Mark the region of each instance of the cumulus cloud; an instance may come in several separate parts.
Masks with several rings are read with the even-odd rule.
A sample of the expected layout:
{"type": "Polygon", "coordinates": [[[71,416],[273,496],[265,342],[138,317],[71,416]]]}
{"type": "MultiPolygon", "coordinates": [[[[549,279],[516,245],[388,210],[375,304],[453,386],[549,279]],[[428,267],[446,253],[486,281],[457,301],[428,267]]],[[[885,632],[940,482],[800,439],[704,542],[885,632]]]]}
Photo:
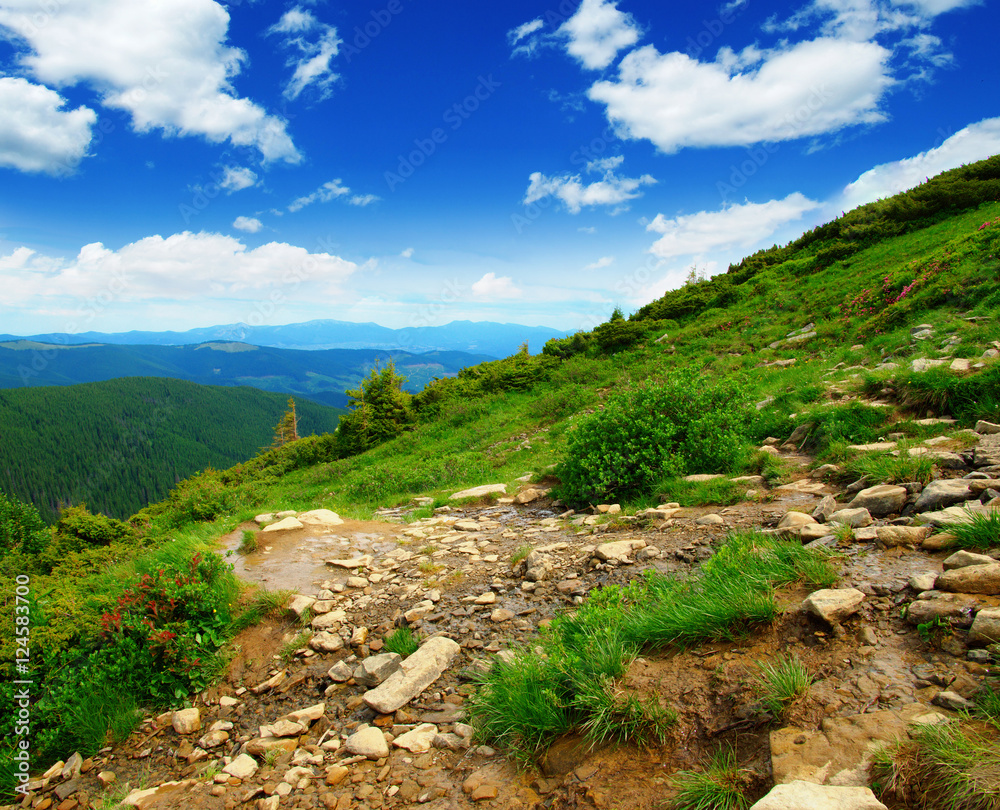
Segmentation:
{"type": "Polygon", "coordinates": [[[641,186],[656,184],[656,180],[648,174],[638,178],[620,177],[615,171],[623,161],[623,157],[614,157],[589,162],[586,168],[587,174],[603,173],[602,179],[587,183],[578,175],[547,176],[540,172],[533,172],[529,178],[529,186],[523,201],[525,206],[553,196],[562,202],[570,213],[577,214],[585,207],[604,206],[621,206],[628,201],[641,196],[641,186]]]}
{"type": "Polygon", "coordinates": [[[282,46],[292,53],[286,64],[294,70],[283,91],[286,100],[296,100],[308,87],[312,89],[319,99],[325,99],[330,95],[332,86],[339,77],[332,69],[331,62],[338,55],[342,42],[335,27],[320,22],[311,11],[297,6],[285,12],[277,23],[266,33],[282,35],[282,46]]]}
{"type": "Polygon", "coordinates": [[[409,247],[400,252],[400,256],[404,258],[409,259],[413,257],[414,253],[414,248],[409,247]]]}
{"type": "Polygon", "coordinates": [[[102,105],[129,113],[134,128],[141,133],[160,129],[165,135],[200,136],[212,141],[257,148],[264,161],[299,162],[300,156],[287,132],[284,121],[266,113],[261,107],[235,94],[231,81],[242,69],[246,54],[226,45],[229,17],[224,7],[213,0],[155,0],[139,3],[129,0],[85,0],[47,5],[45,25],[33,22],[39,7],[36,0],[5,0],[0,8],[0,24],[16,34],[15,42],[31,49],[18,55],[21,65],[41,82],[57,87],[87,83],[101,94],[102,105]]]}
{"type": "Polygon", "coordinates": [[[363,195],[353,195],[348,201],[352,206],[365,207],[381,199],[381,198],[373,194],[365,194],[363,195]]]}
{"type": "Polygon", "coordinates": [[[585,266],[583,269],[587,271],[601,269],[609,266],[615,262],[614,257],[602,257],[596,261],[585,266]]]}
{"type": "Polygon", "coordinates": [[[820,203],[809,199],[796,191],[782,200],[773,200],[766,203],[752,203],[730,206],[718,211],[705,211],[669,219],[660,213],[647,227],[647,231],[663,234],[650,249],[653,254],[664,260],[685,256],[700,256],[715,250],[732,247],[748,248],[773,234],[782,226],[800,219],[806,213],[820,207],[820,203]]]}
{"type": "Polygon", "coordinates": [[[480,299],[516,299],[522,297],[522,291],[515,286],[511,278],[507,276],[497,277],[494,272],[489,272],[472,285],[473,296],[480,299]]]}
{"type": "Polygon", "coordinates": [[[339,178],[334,180],[326,182],[315,191],[310,194],[295,199],[288,207],[289,212],[296,212],[307,206],[317,202],[324,203],[336,198],[350,194],[350,188],[343,185],[343,181],[339,178]]]}
{"type": "Polygon", "coordinates": [[[631,16],[620,11],[617,7],[617,0],[583,0],[577,12],[559,27],[556,34],[566,40],[566,51],[588,69],[597,70],[605,68],[612,63],[620,51],[632,47],[639,39],[642,32],[631,16]]]}
{"type": "Polygon", "coordinates": [[[326,253],[313,253],[291,244],[272,242],[251,250],[234,237],[213,233],[184,232],[165,237],[156,234],[112,251],[100,242],[84,245],[72,260],[56,259],[19,249],[9,256],[0,258],[0,304],[14,308],[37,308],[46,301],[52,304],[68,301],[82,310],[102,301],[104,306],[162,301],[189,302],[213,296],[256,301],[265,291],[282,288],[290,296],[295,289],[307,294],[335,294],[357,268],[357,264],[326,253]]]}
{"type": "Polygon", "coordinates": [[[65,100],[55,91],[22,78],[0,77],[0,109],[5,113],[0,118],[0,165],[17,169],[24,172],[39,172],[51,174],[71,173],[85,155],[92,138],[92,128],[96,120],[96,112],[84,106],[71,110],[64,110],[65,100]]]}
{"type": "Polygon", "coordinates": [[[253,186],[257,183],[258,175],[247,167],[227,166],[223,170],[223,178],[218,184],[230,194],[253,186]]]}
{"type": "Polygon", "coordinates": [[[859,205],[874,201],[913,187],[941,172],[983,159],[1000,153],[1000,117],[994,117],[969,125],[945,140],[941,145],[911,157],[897,161],[876,166],[864,173],[845,188],[840,196],[832,202],[832,211],[849,210],[859,205]]]}
{"type": "Polygon", "coordinates": [[[238,216],[233,223],[233,228],[250,233],[257,233],[262,229],[263,223],[257,218],[242,216],[238,216]]]}
{"type": "Polygon", "coordinates": [[[743,146],[766,141],[781,141],[837,131],[847,126],[878,123],[886,117],[879,108],[880,99],[893,82],[887,71],[890,52],[876,43],[823,38],[764,52],[753,50],[743,55],[746,61],[756,61],[751,68],[723,51],[723,61],[701,62],[677,52],[662,54],[652,45],[630,52],[621,62],[617,79],[596,82],[587,93],[591,99],[605,105],[608,119],[615,124],[621,137],[650,140],[667,154],[685,147],[743,146]]]}

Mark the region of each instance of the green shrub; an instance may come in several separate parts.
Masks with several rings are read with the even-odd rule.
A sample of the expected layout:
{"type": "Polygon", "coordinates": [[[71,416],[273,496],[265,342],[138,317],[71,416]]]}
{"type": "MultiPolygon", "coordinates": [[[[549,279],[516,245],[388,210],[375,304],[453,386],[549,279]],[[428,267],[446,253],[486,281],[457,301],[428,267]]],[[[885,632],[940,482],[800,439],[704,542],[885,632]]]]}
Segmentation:
{"type": "Polygon", "coordinates": [[[36,508],[0,493],[0,559],[9,552],[18,551],[27,555],[37,555],[43,551],[51,539],[51,532],[42,520],[36,508]]]}
{"type": "Polygon", "coordinates": [[[575,504],[600,499],[636,497],[647,493],[663,478],[688,473],[723,472],[739,466],[747,454],[746,436],[754,414],[742,384],[729,380],[704,377],[689,369],[670,371],[661,382],[650,380],[609,398],[603,409],[582,419],[569,437],[566,455],[555,471],[561,482],[559,496],[575,504]]]}

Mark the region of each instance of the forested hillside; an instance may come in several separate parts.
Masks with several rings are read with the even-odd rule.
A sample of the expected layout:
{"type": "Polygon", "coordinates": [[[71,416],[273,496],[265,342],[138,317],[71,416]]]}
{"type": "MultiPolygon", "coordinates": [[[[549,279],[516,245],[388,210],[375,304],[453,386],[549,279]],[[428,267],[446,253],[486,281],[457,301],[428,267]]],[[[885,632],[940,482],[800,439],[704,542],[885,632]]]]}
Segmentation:
{"type": "Polygon", "coordinates": [[[307,398],[325,405],[342,408],[347,404],[346,390],[355,387],[375,365],[385,366],[391,360],[406,379],[406,388],[415,393],[434,378],[451,376],[461,369],[493,358],[488,356],[454,351],[438,351],[421,354],[371,349],[336,349],[319,351],[267,348],[236,342],[217,342],[180,346],[124,345],[58,345],[21,340],[0,342],[0,388],[47,385],[69,385],[135,376],[176,378],[207,385],[227,386],[242,385],[307,398]]]}
{"type": "MultiPolygon", "coordinates": [[[[287,397],[246,387],[203,386],[180,380],[136,377],[67,387],[40,387],[0,390],[0,491],[35,504],[46,518],[53,519],[61,505],[85,503],[92,510],[125,519],[150,502],[162,499],[179,480],[208,467],[225,468],[249,459],[271,444],[275,426],[287,408],[287,397]]],[[[340,411],[304,400],[297,402],[300,436],[335,430],[340,411]]]]}

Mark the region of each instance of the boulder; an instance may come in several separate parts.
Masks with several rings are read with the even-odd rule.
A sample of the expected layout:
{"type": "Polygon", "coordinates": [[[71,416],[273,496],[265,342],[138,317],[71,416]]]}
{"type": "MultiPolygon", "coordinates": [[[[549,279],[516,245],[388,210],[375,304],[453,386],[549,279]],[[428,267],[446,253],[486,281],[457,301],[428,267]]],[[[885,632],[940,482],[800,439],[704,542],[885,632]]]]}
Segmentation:
{"type": "Polygon", "coordinates": [[[831,528],[822,524],[808,524],[800,527],[798,533],[801,540],[804,544],[824,538],[831,535],[831,528]]]}
{"type": "Polygon", "coordinates": [[[382,714],[392,713],[407,703],[422,692],[441,675],[460,651],[459,644],[445,637],[439,636],[428,640],[415,652],[402,662],[401,669],[393,674],[379,686],[365,693],[363,699],[368,706],[382,714]]]}
{"type": "Polygon", "coordinates": [[[832,625],[839,624],[845,619],[857,612],[865,597],[864,593],[854,588],[844,589],[823,589],[812,593],[803,601],[803,608],[832,625]]]}
{"type": "Polygon", "coordinates": [[[631,553],[645,547],[647,543],[641,539],[635,539],[612,542],[603,544],[597,547],[594,552],[594,556],[603,561],[625,562],[631,553]]]}
{"type": "Polygon", "coordinates": [[[383,733],[379,728],[371,726],[364,726],[346,739],[345,746],[348,751],[353,754],[375,760],[384,758],[389,755],[389,748],[383,733]]]}
{"type": "Polygon", "coordinates": [[[174,712],[171,721],[174,731],[180,735],[186,735],[191,734],[201,729],[201,720],[199,708],[190,708],[174,712]]]}
{"type": "Polygon", "coordinates": [[[817,520],[813,517],[805,513],[794,511],[788,511],[779,522],[777,528],[782,529],[803,526],[809,524],[816,524],[817,520]]]}
{"type": "Polygon", "coordinates": [[[968,640],[970,645],[984,645],[1000,643],[1000,608],[984,608],[977,613],[969,633],[968,640]]]}
{"type": "Polygon", "coordinates": [[[937,479],[926,486],[921,493],[914,506],[916,512],[925,512],[941,509],[966,500],[972,497],[972,491],[967,480],[961,479],[937,479]]]}
{"type": "Polygon", "coordinates": [[[243,780],[250,778],[255,774],[259,767],[255,759],[248,754],[241,754],[223,768],[223,772],[238,779],[243,780]]]}
{"type": "Polygon", "coordinates": [[[262,529],[262,533],[269,533],[302,529],[303,525],[299,520],[294,517],[287,517],[277,522],[269,525],[262,529]]]}
{"type": "Polygon", "coordinates": [[[969,624],[974,610],[975,600],[959,599],[947,596],[928,599],[919,599],[911,603],[907,609],[906,614],[907,621],[914,625],[927,624],[941,619],[953,621],[959,624],[969,624]]]}
{"type": "Polygon", "coordinates": [[[919,547],[930,533],[930,527],[892,526],[878,526],[876,530],[876,537],[879,544],[887,548],[903,546],[914,547],[919,547]]]}
{"type": "Polygon", "coordinates": [[[825,495],[812,512],[812,518],[820,523],[826,523],[831,515],[836,511],[838,507],[836,499],[831,495],[825,495]]]}
{"type": "Polygon", "coordinates": [[[331,527],[341,525],[345,522],[333,511],[326,509],[318,509],[299,514],[297,518],[304,526],[327,527],[331,527]]]}
{"type": "Polygon", "coordinates": [[[438,729],[436,725],[429,723],[423,723],[393,740],[393,745],[407,750],[413,753],[424,753],[430,750],[438,733],[438,729]]]}
{"type": "Polygon", "coordinates": [[[870,513],[864,508],[845,508],[837,511],[830,515],[828,523],[838,523],[849,526],[853,528],[862,528],[871,525],[873,521],[870,513]]]}
{"type": "Polygon", "coordinates": [[[859,492],[849,504],[850,508],[864,508],[874,517],[883,517],[900,512],[905,505],[908,494],[904,487],[884,484],[865,489],[859,492]]]}
{"type": "Polygon", "coordinates": [[[367,687],[374,687],[386,680],[392,674],[400,670],[403,658],[398,654],[389,652],[371,656],[363,660],[353,673],[353,677],[358,684],[367,687]]]}
{"type": "Polygon", "coordinates": [[[459,500],[469,498],[479,498],[494,494],[506,494],[507,489],[505,484],[495,484],[493,485],[485,485],[464,490],[454,493],[449,496],[449,500],[459,500]]]}
{"type": "Polygon", "coordinates": [[[752,806],[749,810],[887,810],[886,806],[879,801],[868,787],[849,787],[822,785],[801,781],[795,781],[787,784],[777,785],[762,799],[752,806]]]}
{"type": "Polygon", "coordinates": [[[308,646],[312,649],[318,652],[329,653],[336,652],[344,647],[344,642],[340,635],[332,632],[324,631],[315,634],[308,640],[308,646]]]}
{"type": "Polygon", "coordinates": [[[973,565],[988,565],[997,562],[995,559],[987,555],[970,552],[966,550],[960,550],[947,557],[943,562],[943,569],[946,571],[967,567],[973,565]]]}
{"type": "Polygon", "coordinates": [[[936,589],[955,593],[1000,595],[1000,563],[994,562],[986,565],[973,565],[944,572],[937,579],[935,585],[936,589]]]}

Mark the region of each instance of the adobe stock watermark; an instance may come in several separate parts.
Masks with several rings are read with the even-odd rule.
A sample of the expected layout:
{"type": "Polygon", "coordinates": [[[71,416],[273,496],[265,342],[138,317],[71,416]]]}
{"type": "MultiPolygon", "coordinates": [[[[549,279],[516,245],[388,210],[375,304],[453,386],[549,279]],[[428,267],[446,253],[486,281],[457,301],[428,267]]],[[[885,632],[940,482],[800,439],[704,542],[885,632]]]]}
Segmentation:
{"type": "Polygon", "coordinates": [[[365,22],[363,26],[355,26],[354,31],[344,37],[342,52],[345,61],[349,63],[374,41],[393,21],[404,9],[402,0],[391,0],[384,8],[370,11],[371,19],[365,22]]]}
{"type": "Polygon", "coordinates": [[[442,114],[442,122],[446,127],[436,127],[426,137],[414,139],[414,149],[407,153],[398,155],[398,163],[395,171],[385,171],[384,178],[390,192],[395,191],[398,186],[404,183],[438,151],[440,147],[448,141],[449,134],[458,131],[503,84],[490,75],[478,77],[478,83],[472,92],[463,99],[448,107],[442,114]]]}
{"type": "Polygon", "coordinates": [[[27,796],[31,767],[30,741],[31,737],[31,687],[35,684],[30,676],[31,596],[31,581],[27,574],[16,575],[14,592],[15,598],[14,633],[15,645],[14,659],[16,679],[12,681],[13,691],[12,705],[14,717],[15,750],[12,756],[15,781],[15,792],[27,796]]]}

